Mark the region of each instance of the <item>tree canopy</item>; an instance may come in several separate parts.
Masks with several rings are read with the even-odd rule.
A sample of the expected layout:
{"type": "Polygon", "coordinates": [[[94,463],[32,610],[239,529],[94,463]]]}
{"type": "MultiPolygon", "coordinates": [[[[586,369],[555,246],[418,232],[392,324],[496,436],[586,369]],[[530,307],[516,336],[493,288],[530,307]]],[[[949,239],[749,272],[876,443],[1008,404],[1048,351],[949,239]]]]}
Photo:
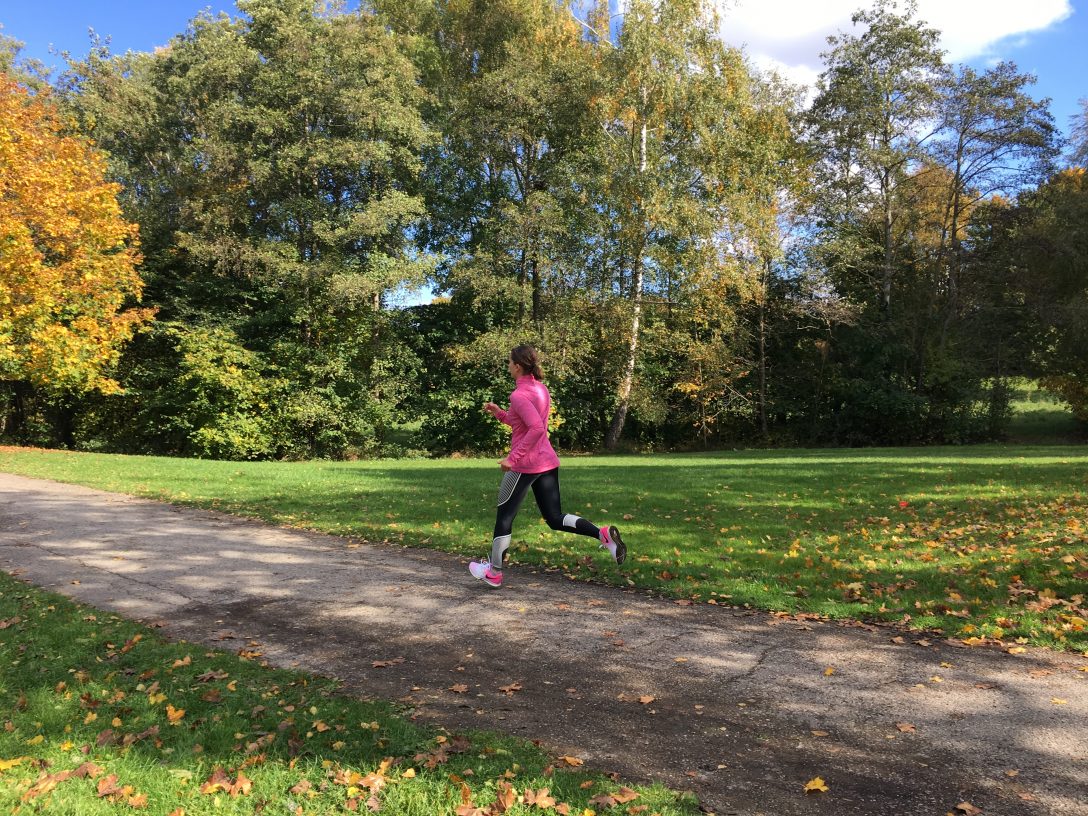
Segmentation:
{"type": "Polygon", "coordinates": [[[1007,426],[1011,377],[1039,377],[1076,407],[1088,390],[1084,361],[1083,122],[1077,120],[1065,154],[1046,101],[1032,96],[1034,77],[1005,62],[982,71],[950,63],[915,5],[878,0],[829,41],[814,100],[722,41],[718,5],[705,0],[631,1],[617,15],[607,2],[376,0],[358,9],[319,0],[238,0],[236,15],[202,14],[155,53],[114,54],[99,40],[50,84],[7,38],[0,42],[6,129],[36,127],[61,147],[37,150],[30,139],[9,138],[0,146],[5,200],[0,313],[0,415],[11,438],[117,450],[234,458],[337,457],[496,450],[506,437],[478,408],[509,390],[503,362],[511,345],[530,341],[542,350],[554,401],[553,438],[567,448],[959,442],[1001,438],[1007,426]],[[400,309],[397,298],[422,286],[436,295],[431,303],[400,309]]]}

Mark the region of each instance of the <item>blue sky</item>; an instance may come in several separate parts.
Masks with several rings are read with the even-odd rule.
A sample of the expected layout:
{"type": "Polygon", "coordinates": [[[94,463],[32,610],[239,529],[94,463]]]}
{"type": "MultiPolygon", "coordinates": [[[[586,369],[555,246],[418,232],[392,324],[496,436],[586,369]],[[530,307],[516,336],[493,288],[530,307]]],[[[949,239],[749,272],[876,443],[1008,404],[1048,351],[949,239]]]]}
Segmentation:
{"type": "MultiPolygon", "coordinates": [[[[1068,133],[1069,118],[1079,110],[1078,99],[1088,97],[1088,0],[918,0],[919,16],[944,32],[943,42],[951,60],[983,68],[999,59],[1010,59],[1039,77],[1035,96],[1050,96],[1057,125],[1068,133]]],[[[5,34],[26,43],[23,55],[39,58],[48,65],[63,66],[63,61],[50,53],[50,46],[81,56],[89,48],[88,29],[112,38],[113,51],[151,50],[185,28],[188,21],[203,9],[234,12],[233,2],[210,2],[206,0],[0,0],[0,23],[5,34]]],[[[723,7],[722,33],[727,42],[744,47],[758,64],[776,68],[796,82],[812,82],[820,69],[819,52],[824,49],[826,35],[850,28],[849,14],[867,0],[737,0],[723,7]]]]}

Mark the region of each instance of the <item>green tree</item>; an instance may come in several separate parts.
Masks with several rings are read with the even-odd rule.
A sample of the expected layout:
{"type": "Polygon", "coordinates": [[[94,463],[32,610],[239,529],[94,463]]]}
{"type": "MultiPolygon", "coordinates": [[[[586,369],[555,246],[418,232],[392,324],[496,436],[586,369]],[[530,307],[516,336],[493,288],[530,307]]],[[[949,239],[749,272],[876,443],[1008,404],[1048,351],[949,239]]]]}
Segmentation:
{"type": "MultiPolygon", "coordinates": [[[[686,332],[703,322],[702,339],[718,354],[726,349],[721,337],[733,327],[735,305],[762,261],[731,250],[760,240],[761,227],[768,222],[768,181],[780,168],[773,145],[781,141],[783,130],[771,104],[760,103],[758,85],[739,51],[725,46],[718,36],[718,20],[711,5],[700,0],[660,4],[639,1],[628,4],[617,34],[610,35],[607,5],[602,3],[587,21],[608,86],[600,104],[604,138],[600,146],[599,205],[606,228],[600,238],[599,262],[604,290],[619,299],[626,322],[615,410],[604,442],[614,448],[622,434],[636,381],[646,305],[661,305],[666,316],[673,314],[673,303],[691,310],[686,332]]],[[[709,383],[684,371],[682,392],[706,402],[708,386],[722,396],[729,390],[720,382],[709,383]]]]}
{"type": "Polygon", "coordinates": [[[1022,297],[1037,322],[1036,361],[1045,384],[1064,398],[1082,421],[1088,422],[1088,174],[1082,166],[1059,172],[1036,191],[1023,197],[1021,205],[1030,214],[1015,235],[1022,297]]]}
{"type": "Polygon", "coordinates": [[[1070,160],[1073,165],[1088,166],[1088,98],[1078,100],[1081,108],[1079,113],[1071,117],[1070,154],[1070,160]]]}
{"type": "Polygon", "coordinates": [[[823,55],[826,67],[819,80],[809,119],[809,137],[818,156],[816,178],[821,190],[819,219],[829,241],[830,258],[849,273],[866,277],[885,313],[891,308],[897,269],[896,222],[904,215],[903,185],[925,158],[923,146],[938,112],[939,88],[946,69],[938,46],[939,32],[915,18],[917,4],[910,0],[901,15],[892,0],[878,0],[872,9],[855,13],[851,22],[864,28],[858,35],[842,34],[829,38],[830,50],[823,55]]]}
{"type": "Polygon", "coordinates": [[[947,172],[928,174],[927,178],[940,182],[939,237],[932,260],[935,278],[934,301],[940,304],[940,347],[945,347],[953,322],[973,305],[962,301],[965,229],[971,210],[980,202],[998,194],[1008,197],[1029,186],[1036,186],[1050,174],[1052,162],[1057,154],[1056,132],[1047,102],[1034,100],[1025,90],[1036,78],[1018,72],[1012,63],[1003,62],[981,74],[963,65],[950,76],[941,98],[942,127],[929,149],[933,161],[947,172]]]}
{"type": "Polygon", "coordinates": [[[148,222],[147,258],[149,298],[162,305],[164,317],[221,331],[292,385],[281,415],[293,453],[324,456],[376,445],[396,406],[389,385],[411,369],[390,371],[391,347],[383,299],[401,284],[421,281],[432,266],[410,247],[409,234],[425,213],[418,189],[421,150],[431,137],[419,113],[423,98],[414,69],[393,35],[370,12],[346,12],[341,4],[298,0],[239,0],[240,18],[199,16],[187,31],[153,54],[112,57],[101,46],[72,68],[67,84],[69,102],[113,159],[113,169],[125,185],[128,205],[148,222]]]}

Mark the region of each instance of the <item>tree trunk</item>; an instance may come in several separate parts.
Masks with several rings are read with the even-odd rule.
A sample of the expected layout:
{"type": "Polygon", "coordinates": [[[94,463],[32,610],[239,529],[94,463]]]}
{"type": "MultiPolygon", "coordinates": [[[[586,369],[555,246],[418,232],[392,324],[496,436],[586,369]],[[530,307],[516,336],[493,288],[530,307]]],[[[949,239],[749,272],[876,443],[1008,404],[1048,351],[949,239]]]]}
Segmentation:
{"type": "Polygon", "coordinates": [[[531,294],[532,320],[535,328],[539,331],[541,326],[542,314],[541,301],[541,284],[539,279],[538,260],[534,251],[530,266],[530,279],[532,291],[531,294]]]}
{"type": "Polygon", "coordinates": [[[766,309],[767,289],[770,273],[770,259],[765,261],[759,308],[759,409],[761,433],[765,439],[768,435],[768,427],[766,405],[766,309]]]}
{"type": "Polygon", "coordinates": [[[890,313],[890,303],[894,271],[893,254],[893,237],[892,233],[893,217],[891,198],[891,186],[890,171],[885,170],[882,182],[884,204],[883,223],[884,255],[882,291],[882,307],[886,315],[890,313]]]}
{"type": "MultiPolygon", "coordinates": [[[[623,376],[620,383],[617,407],[605,439],[606,449],[614,450],[622,434],[628,409],[639,345],[639,337],[644,278],[644,248],[647,231],[640,206],[639,211],[641,234],[633,265],[633,312],[631,330],[623,376]]],[[[640,133],[639,178],[645,175],[647,164],[647,148],[648,126],[644,118],[641,126],[640,133]]],[[[644,88],[642,94],[644,106],[647,101],[647,93],[644,88]]]]}
{"type": "Polygon", "coordinates": [[[615,413],[605,439],[606,449],[614,450],[623,431],[629,404],[639,343],[639,337],[644,275],[642,255],[640,251],[635,262],[635,273],[633,299],[633,313],[630,339],[628,345],[626,362],[618,393],[619,398],[615,413]]]}

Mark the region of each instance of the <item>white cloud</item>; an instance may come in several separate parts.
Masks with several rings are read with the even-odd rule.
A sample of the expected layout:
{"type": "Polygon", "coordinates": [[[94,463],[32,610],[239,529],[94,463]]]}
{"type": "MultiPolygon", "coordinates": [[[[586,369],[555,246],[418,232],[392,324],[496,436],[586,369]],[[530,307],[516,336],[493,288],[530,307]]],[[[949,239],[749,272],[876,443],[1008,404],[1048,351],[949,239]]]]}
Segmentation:
{"type": "MultiPolygon", "coordinates": [[[[733,45],[742,46],[757,65],[766,69],[775,69],[796,84],[812,84],[822,68],[819,54],[827,49],[827,37],[840,31],[855,32],[849,17],[857,10],[870,5],[869,0],[728,0],[721,8],[723,39],[733,45]]],[[[959,62],[986,55],[1001,56],[993,53],[994,46],[1009,37],[1040,31],[1074,13],[1068,0],[919,0],[917,17],[942,32],[941,45],[950,61],[959,62]]]]}

